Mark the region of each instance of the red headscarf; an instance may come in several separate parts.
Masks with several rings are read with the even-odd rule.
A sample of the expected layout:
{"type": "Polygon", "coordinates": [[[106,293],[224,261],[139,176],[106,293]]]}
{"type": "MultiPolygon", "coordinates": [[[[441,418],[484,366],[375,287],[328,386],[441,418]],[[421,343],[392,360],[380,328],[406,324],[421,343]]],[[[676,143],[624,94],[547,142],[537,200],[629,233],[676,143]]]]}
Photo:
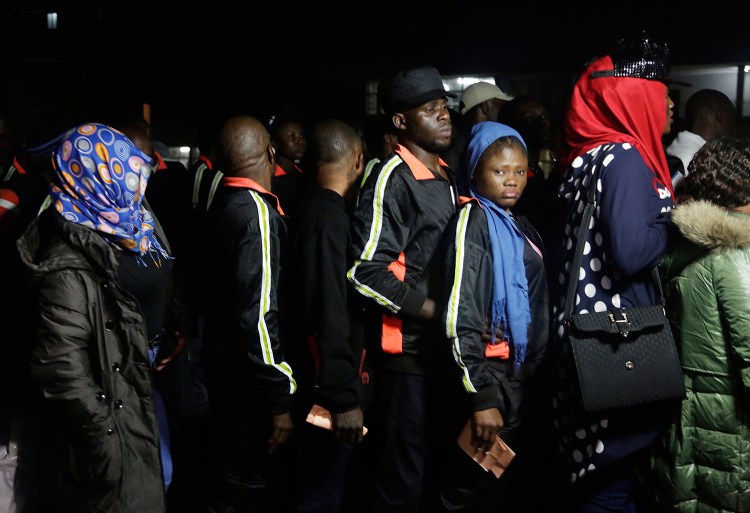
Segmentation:
{"type": "Polygon", "coordinates": [[[564,169],[568,167],[576,157],[595,147],[605,143],[630,143],[641,155],[661,183],[672,191],[672,185],[662,142],[662,138],[667,118],[666,85],[660,81],[639,78],[607,76],[592,78],[592,72],[613,70],[613,63],[609,55],[597,59],[587,67],[575,85],[567,112],[564,139],[568,151],[563,160],[564,169]]]}

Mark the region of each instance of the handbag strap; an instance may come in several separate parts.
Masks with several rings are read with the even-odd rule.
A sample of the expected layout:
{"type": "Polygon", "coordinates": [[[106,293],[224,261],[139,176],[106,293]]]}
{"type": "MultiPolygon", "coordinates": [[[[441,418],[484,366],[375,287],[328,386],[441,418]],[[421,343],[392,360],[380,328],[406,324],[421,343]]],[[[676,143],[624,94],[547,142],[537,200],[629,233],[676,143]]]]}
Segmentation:
{"type": "MultiPolygon", "coordinates": [[[[572,265],[570,271],[570,278],[567,289],[565,307],[565,314],[564,319],[569,320],[573,314],[574,301],[579,279],[579,271],[588,232],[592,217],[597,204],[595,194],[598,176],[601,165],[596,165],[592,177],[592,181],[588,190],[586,204],[585,208],[582,214],[581,223],[577,231],[577,241],[572,265]]],[[[665,304],[663,292],[657,265],[651,269],[652,280],[653,279],[657,293],[657,298],[661,306],[665,304]]]]}

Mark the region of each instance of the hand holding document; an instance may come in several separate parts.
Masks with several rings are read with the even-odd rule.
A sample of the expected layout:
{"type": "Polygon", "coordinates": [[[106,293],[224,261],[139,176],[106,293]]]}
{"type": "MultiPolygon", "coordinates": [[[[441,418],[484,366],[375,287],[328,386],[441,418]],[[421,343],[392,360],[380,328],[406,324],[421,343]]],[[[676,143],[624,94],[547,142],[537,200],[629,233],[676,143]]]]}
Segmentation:
{"type": "Polygon", "coordinates": [[[472,444],[471,423],[470,419],[462,430],[458,438],[458,443],[460,447],[486,471],[491,471],[497,479],[502,475],[515,456],[515,452],[498,436],[496,440],[489,452],[476,451],[472,444]]]}
{"type": "MultiPolygon", "coordinates": [[[[312,407],[306,418],[307,422],[327,430],[333,430],[333,420],[330,411],[316,404],[312,406],[312,407]]],[[[363,427],[362,435],[364,436],[368,431],[367,427],[363,427]]]]}

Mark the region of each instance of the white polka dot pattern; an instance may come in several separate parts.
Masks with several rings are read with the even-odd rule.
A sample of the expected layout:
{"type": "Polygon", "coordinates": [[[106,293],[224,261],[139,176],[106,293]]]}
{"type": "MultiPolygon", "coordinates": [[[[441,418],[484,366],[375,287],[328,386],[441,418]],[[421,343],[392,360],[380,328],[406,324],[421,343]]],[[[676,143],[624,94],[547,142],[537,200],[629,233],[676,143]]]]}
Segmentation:
{"type": "MultiPolygon", "coordinates": [[[[555,316],[558,336],[563,337],[567,330],[563,320],[565,294],[576,244],[577,231],[584,211],[589,187],[596,185],[597,204],[603,187],[601,176],[592,181],[594,162],[600,162],[604,169],[614,162],[619,153],[627,150],[626,145],[609,144],[592,149],[583,157],[577,157],[572,164],[571,173],[560,187],[560,196],[569,199],[571,207],[565,227],[564,256],[563,254],[564,270],[558,278],[563,294],[556,307],[560,314],[555,316]]],[[[580,266],[576,271],[579,279],[574,310],[578,313],[601,312],[620,305],[621,277],[611,265],[612,259],[608,257],[600,217],[603,210],[597,205],[592,216],[580,266]]],[[[562,437],[563,450],[567,452],[572,471],[570,475],[572,483],[596,469],[598,459],[606,450],[608,420],[605,414],[593,415],[581,415],[575,412],[576,405],[570,403],[578,400],[577,386],[573,383],[570,387],[561,386],[554,403],[558,410],[557,427],[571,435],[562,437]]],[[[566,375],[575,375],[572,369],[560,373],[566,375]]]]}

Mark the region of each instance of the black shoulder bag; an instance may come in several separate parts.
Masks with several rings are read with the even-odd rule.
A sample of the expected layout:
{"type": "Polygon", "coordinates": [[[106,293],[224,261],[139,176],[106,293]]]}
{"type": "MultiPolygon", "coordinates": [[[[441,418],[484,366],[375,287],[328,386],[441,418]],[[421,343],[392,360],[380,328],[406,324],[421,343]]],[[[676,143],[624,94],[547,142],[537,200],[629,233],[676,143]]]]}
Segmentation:
{"type": "Polygon", "coordinates": [[[631,308],[614,308],[610,311],[579,314],[572,314],[578,282],[579,271],[587,234],[595,206],[596,173],[594,173],[587,197],[587,202],[578,231],[578,236],[565,303],[565,320],[576,368],[584,410],[591,412],[603,411],[667,400],[681,399],[686,395],[681,365],[674,339],[664,311],[664,297],[657,267],[652,268],[652,275],[658,296],[658,304],[631,308]]]}

